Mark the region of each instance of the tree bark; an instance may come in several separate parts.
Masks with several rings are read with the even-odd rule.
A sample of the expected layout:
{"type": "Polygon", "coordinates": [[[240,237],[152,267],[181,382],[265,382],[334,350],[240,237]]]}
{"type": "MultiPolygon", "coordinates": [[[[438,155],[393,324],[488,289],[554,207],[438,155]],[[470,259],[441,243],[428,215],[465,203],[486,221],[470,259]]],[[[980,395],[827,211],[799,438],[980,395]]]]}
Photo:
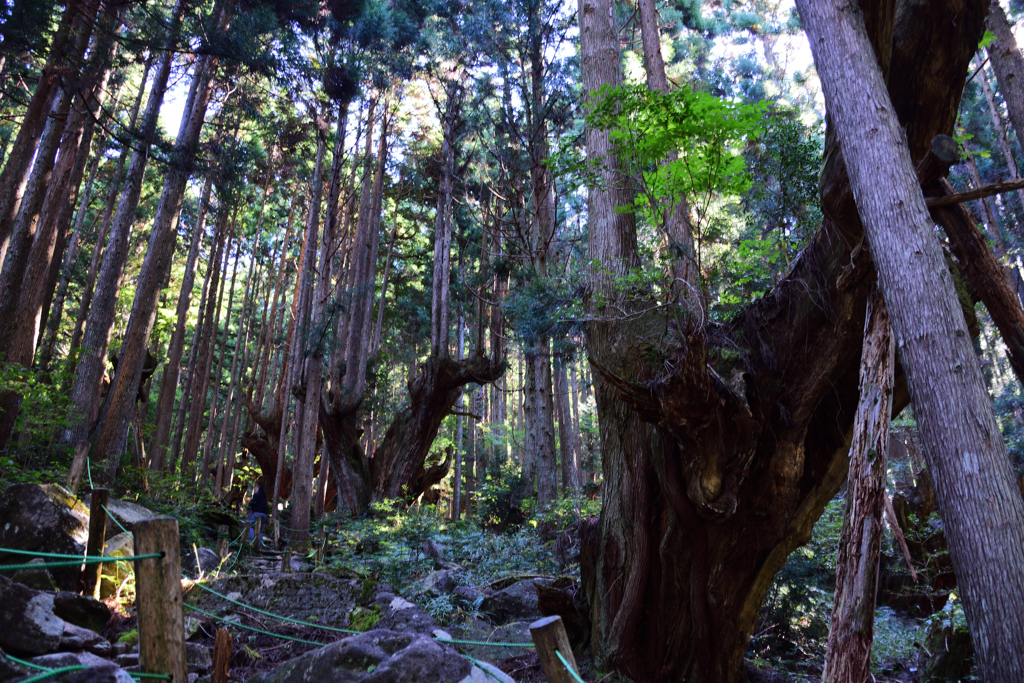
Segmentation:
{"type": "MultiPolygon", "coordinates": [[[[1002,154],[1010,174],[1012,178],[1019,178],[1019,171],[1009,143],[1005,126],[994,95],[985,65],[979,56],[976,60],[979,64],[980,71],[978,75],[988,106],[992,122],[993,128],[996,133],[1002,154]]],[[[1016,194],[1023,210],[1024,208],[1024,190],[1017,189],[1016,194]]]]}
{"type": "Polygon", "coordinates": [[[999,90],[1006,104],[1010,121],[1020,144],[1024,147],[1024,58],[1019,49],[1004,11],[998,2],[991,2],[989,8],[985,26],[995,35],[995,39],[990,45],[987,50],[997,82],[999,90]]]}
{"type": "Polygon", "coordinates": [[[125,179],[118,196],[118,204],[98,275],[97,284],[89,310],[86,329],[71,391],[68,427],[63,431],[60,441],[63,445],[74,445],[86,439],[98,399],[100,381],[107,365],[107,354],[117,297],[127,256],[129,238],[139,200],[150,148],[155,139],[158,116],[166,90],[186,0],[177,0],[172,10],[163,48],[142,123],[139,144],[133,151],[125,179]]]}
{"type": "MultiPolygon", "coordinates": [[[[238,266],[238,258],[240,253],[242,241],[239,237],[236,247],[228,298],[228,306],[224,312],[225,318],[224,331],[220,341],[220,350],[216,367],[211,379],[209,404],[210,406],[202,458],[201,483],[205,485],[210,476],[210,459],[217,432],[215,428],[215,420],[220,413],[219,404],[220,386],[222,381],[224,360],[226,355],[227,343],[230,331],[230,325],[233,306],[238,266]]],[[[220,332],[215,329],[215,341],[220,332]]],[[[221,422],[224,423],[225,417],[221,415],[221,422]]],[[[227,401],[223,412],[227,412],[227,401]]]]}
{"type": "MultiPolygon", "coordinates": [[[[108,409],[100,427],[95,447],[97,455],[108,460],[108,469],[113,470],[124,447],[127,429],[156,315],[159,295],[171,268],[176,237],[176,224],[187,183],[194,165],[207,108],[212,92],[212,81],[218,63],[215,56],[207,54],[196,61],[192,84],[154,220],[144,261],[136,285],[135,299],[121,350],[118,369],[108,393],[108,409]]],[[[215,32],[227,31],[229,23],[228,2],[214,6],[215,32]]]]}
{"type": "Polygon", "coordinates": [[[862,683],[871,677],[871,655],[884,507],[894,373],[894,349],[891,327],[881,292],[876,287],[868,301],[860,373],[860,398],[854,423],[846,499],[846,510],[837,559],[835,598],[832,610],[822,681],[829,683],[862,683]]]}
{"type": "Polygon", "coordinates": [[[963,315],[914,172],[907,143],[887,92],[860,13],[832,0],[798,0],[797,6],[810,42],[829,109],[841,142],[853,190],[889,310],[938,501],[982,675],[990,682],[1024,680],[1024,501],[1019,494],[971,343],[963,315]]]}
{"type": "Polygon", "coordinates": [[[153,438],[150,444],[151,468],[157,472],[162,472],[165,467],[174,403],[180,376],[180,366],[192,294],[195,282],[196,265],[205,231],[205,221],[209,203],[213,175],[207,177],[202,190],[195,224],[192,233],[192,238],[186,260],[176,310],[176,324],[169,342],[166,362],[159,395],[156,406],[156,421],[153,438]]]}

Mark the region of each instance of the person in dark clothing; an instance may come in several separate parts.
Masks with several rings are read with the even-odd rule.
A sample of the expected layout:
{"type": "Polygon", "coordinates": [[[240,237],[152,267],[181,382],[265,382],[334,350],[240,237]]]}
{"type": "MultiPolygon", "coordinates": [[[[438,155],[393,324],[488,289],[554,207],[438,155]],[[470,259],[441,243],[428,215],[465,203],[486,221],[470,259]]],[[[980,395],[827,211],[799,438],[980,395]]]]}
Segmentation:
{"type": "Polygon", "coordinates": [[[253,523],[249,533],[248,539],[251,543],[255,535],[255,524],[258,519],[262,519],[261,528],[265,530],[269,512],[269,508],[266,494],[262,483],[258,482],[252,497],[248,503],[249,514],[246,520],[253,523]]]}

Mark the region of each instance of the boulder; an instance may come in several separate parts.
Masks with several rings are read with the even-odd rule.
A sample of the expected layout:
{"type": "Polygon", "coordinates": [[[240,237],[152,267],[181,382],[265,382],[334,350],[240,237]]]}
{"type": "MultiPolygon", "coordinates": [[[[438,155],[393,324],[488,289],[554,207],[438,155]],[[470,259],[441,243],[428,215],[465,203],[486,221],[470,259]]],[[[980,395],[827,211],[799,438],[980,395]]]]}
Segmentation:
{"type": "Polygon", "coordinates": [[[189,673],[203,674],[209,672],[212,667],[212,659],[210,650],[205,646],[198,643],[190,642],[186,642],[186,660],[189,673]]]}
{"type": "Polygon", "coordinates": [[[470,675],[459,683],[492,683],[497,680],[500,683],[515,683],[514,679],[493,665],[483,661],[479,661],[473,664],[470,675]]]}
{"type": "Polygon", "coordinates": [[[9,577],[15,582],[19,583],[35,590],[48,591],[56,591],[57,589],[53,576],[45,567],[45,560],[42,558],[33,558],[26,564],[35,565],[39,565],[39,569],[25,569],[17,571],[9,577]]]}
{"type": "Polygon", "coordinates": [[[451,597],[455,603],[471,611],[475,611],[479,609],[485,598],[485,594],[475,587],[467,586],[456,586],[451,592],[451,597]]]}
{"type": "Polygon", "coordinates": [[[54,678],[48,678],[47,681],[58,681],[62,683],[134,683],[128,672],[118,667],[111,662],[86,652],[74,653],[65,652],[37,657],[31,660],[33,664],[53,669],[71,666],[85,666],[90,668],[85,670],[62,675],[54,678]]]}
{"type": "MultiPolygon", "coordinates": [[[[89,510],[65,489],[57,485],[18,484],[7,488],[0,497],[0,547],[31,551],[79,556],[84,555],[88,536],[89,510]]],[[[49,570],[58,587],[69,590],[77,589],[80,570],[76,567],[61,567],[49,570]]],[[[18,564],[27,562],[30,557],[0,554],[0,564],[18,564]]]]}
{"type": "Polygon", "coordinates": [[[103,632],[111,616],[111,610],[107,605],[93,598],[66,591],[56,593],[54,597],[54,613],[63,620],[98,633],[103,632]]]}
{"type": "Polygon", "coordinates": [[[375,595],[374,600],[380,611],[380,618],[376,625],[381,629],[430,635],[438,626],[434,620],[419,606],[389,592],[382,590],[375,595]]]}
{"type": "Polygon", "coordinates": [[[66,622],[59,646],[60,651],[87,651],[102,656],[109,655],[112,649],[111,644],[101,635],[91,630],[66,622]]]}
{"type": "Polygon", "coordinates": [[[0,623],[9,626],[0,630],[0,649],[16,655],[40,655],[57,650],[63,636],[65,622],[54,614],[54,594],[36,591],[22,585],[15,583],[0,575],[0,623]]]}
{"type": "Polygon", "coordinates": [[[420,583],[421,587],[418,592],[428,594],[435,596],[451,593],[456,586],[456,584],[451,575],[447,570],[432,571],[424,577],[420,583]]]}
{"type": "MultiPolygon", "coordinates": [[[[106,505],[108,516],[107,526],[108,532],[121,530],[120,525],[131,532],[136,521],[161,516],[139,504],[129,501],[125,501],[111,498],[106,505]]],[[[82,498],[86,505],[91,506],[91,496],[87,495],[82,498]]]]}
{"type": "MultiPolygon", "coordinates": [[[[514,622],[495,627],[484,619],[477,617],[451,629],[455,639],[489,643],[515,643],[532,644],[532,636],[529,630],[530,621],[514,622]]],[[[460,651],[475,658],[490,660],[509,657],[515,657],[531,653],[533,649],[529,646],[520,648],[458,644],[460,651]]]]}
{"type": "Polygon", "coordinates": [[[458,683],[471,680],[472,664],[450,646],[439,643],[428,635],[381,630],[374,630],[337,641],[323,648],[319,648],[292,660],[272,671],[260,674],[250,679],[250,683],[302,683],[309,681],[347,683],[405,683],[413,680],[419,683],[458,683]]]}
{"type": "MultiPolygon", "coordinates": [[[[115,595],[122,584],[134,572],[130,562],[123,563],[104,563],[99,588],[100,599],[105,599],[115,595]]],[[[107,539],[104,545],[103,552],[104,556],[113,557],[130,557],[134,555],[134,546],[133,537],[127,533],[121,533],[107,539]]]]}
{"type": "Polygon", "coordinates": [[[195,579],[202,575],[207,576],[216,572],[220,566],[221,562],[221,558],[213,551],[207,548],[201,547],[185,554],[181,560],[181,565],[182,573],[191,578],[195,579]]]}
{"type": "Polygon", "coordinates": [[[535,620],[541,617],[538,602],[538,595],[537,582],[542,584],[551,583],[547,580],[527,579],[515,583],[485,598],[480,607],[481,612],[487,614],[497,623],[504,623],[515,620],[535,620]]]}

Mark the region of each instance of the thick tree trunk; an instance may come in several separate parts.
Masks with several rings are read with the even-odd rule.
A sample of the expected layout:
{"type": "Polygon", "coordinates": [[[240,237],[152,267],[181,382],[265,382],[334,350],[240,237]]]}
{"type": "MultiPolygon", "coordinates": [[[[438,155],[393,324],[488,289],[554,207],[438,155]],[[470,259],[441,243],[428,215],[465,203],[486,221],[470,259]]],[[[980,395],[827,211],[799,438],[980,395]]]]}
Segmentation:
{"type": "Polygon", "coordinates": [[[205,231],[205,222],[212,184],[212,175],[207,178],[201,193],[196,221],[193,228],[191,244],[186,259],[176,310],[176,324],[169,343],[160,392],[156,406],[156,421],[153,438],[150,444],[151,468],[159,473],[164,470],[172,420],[173,407],[180,376],[180,366],[192,294],[195,282],[196,265],[205,231]]]}
{"type": "Polygon", "coordinates": [[[797,6],[810,42],[829,109],[843,147],[851,182],[895,332],[950,549],[983,678],[996,682],[1024,680],[1024,504],[1014,480],[958,300],[916,178],[905,138],[876,63],[861,14],[833,0],[798,0],[797,6]]]}
{"type": "MultiPolygon", "coordinates": [[[[744,676],[743,656],[767,587],[789,553],[809,538],[813,524],[845,478],[849,433],[856,407],[864,308],[872,273],[843,161],[832,136],[827,146],[821,186],[826,220],[783,281],[720,331],[744,360],[709,349],[701,336],[664,336],[669,322],[638,295],[623,302],[628,318],[617,319],[607,307],[586,327],[601,436],[604,487],[600,533],[586,547],[581,563],[584,585],[595,616],[595,646],[600,659],[640,681],[740,681],[744,676]],[[665,349],[667,361],[647,364],[650,349],[665,349]]],[[[890,88],[915,159],[923,157],[936,133],[951,133],[960,93],[981,32],[984,7],[961,0],[945,0],[941,7],[906,5],[894,35],[895,3],[879,3],[863,9],[882,56],[892,59],[890,88]]],[[[591,290],[607,292],[606,301],[617,301],[611,280],[639,266],[631,218],[614,210],[629,201],[628,187],[616,170],[606,131],[587,130],[588,157],[604,158],[604,182],[589,191],[589,257],[603,266],[591,275],[591,290]]],[[[582,73],[586,93],[618,80],[618,38],[610,2],[586,0],[580,3],[582,73]]],[[[894,409],[907,403],[898,379],[894,409]]]]}
{"type": "MultiPolygon", "coordinates": [[[[140,379],[151,332],[155,321],[159,295],[170,272],[176,238],[176,224],[186,186],[194,165],[207,108],[212,92],[212,82],[218,59],[211,55],[203,55],[196,62],[191,88],[156,212],[143,265],[137,281],[132,311],[121,349],[119,367],[108,394],[108,407],[97,438],[95,449],[99,457],[108,459],[108,470],[116,469],[117,458],[124,449],[127,427],[140,379]]],[[[214,6],[216,32],[227,31],[229,12],[226,3],[214,6]]]]}
{"type": "Polygon", "coordinates": [[[578,440],[574,425],[570,403],[568,378],[565,360],[556,360],[554,389],[557,412],[558,428],[561,463],[562,490],[564,496],[577,495],[581,488],[578,440]]]}
{"type": "Polygon", "coordinates": [[[70,397],[69,427],[63,431],[60,441],[64,445],[72,446],[86,439],[98,399],[99,386],[107,364],[107,351],[111,334],[117,296],[127,258],[129,238],[139,201],[151,144],[155,139],[157,120],[166,90],[186,0],[177,0],[172,11],[159,63],[143,119],[139,144],[133,150],[125,179],[118,195],[117,209],[112,222],[108,243],[104,252],[82,342],[83,349],[78,363],[70,397]]]}
{"type": "Polygon", "coordinates": [[[860,398],[854,423],[846,499],[846,510],[836,566],[836,587],[822,680],[827,683],[863,683],[871,677],[871,654],[884,507],[894,372],[894,347],[890,323],[881,292],[876,289],[868,300],[860,374],[860,398]]]}

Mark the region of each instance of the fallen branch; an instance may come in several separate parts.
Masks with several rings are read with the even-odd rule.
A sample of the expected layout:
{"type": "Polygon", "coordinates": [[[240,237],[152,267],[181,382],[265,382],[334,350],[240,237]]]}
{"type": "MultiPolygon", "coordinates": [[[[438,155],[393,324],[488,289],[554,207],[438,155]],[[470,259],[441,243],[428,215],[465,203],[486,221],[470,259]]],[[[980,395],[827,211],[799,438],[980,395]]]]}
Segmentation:
{"type": "Polygon", "coordinates": [[[1024,177],[988,185],[972,190],[941,197],[926,198],[926,205],[930,208],[959,204],[1024,188],[1024,177]]]}

